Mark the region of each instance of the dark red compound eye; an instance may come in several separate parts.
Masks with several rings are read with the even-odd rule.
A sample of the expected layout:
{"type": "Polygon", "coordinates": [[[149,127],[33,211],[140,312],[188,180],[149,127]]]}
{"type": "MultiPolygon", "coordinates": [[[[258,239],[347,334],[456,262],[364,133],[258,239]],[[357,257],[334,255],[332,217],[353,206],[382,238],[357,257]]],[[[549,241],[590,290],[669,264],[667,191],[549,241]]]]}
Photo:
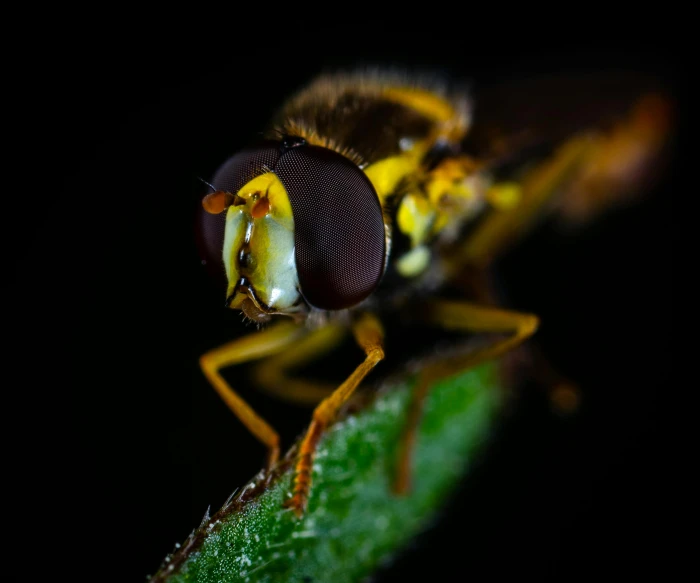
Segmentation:
{"type": "MultiPolygon", "coordinates": [[[[230,158],[219,168],[210,182],[218,190],[235,194],[248,182],[257,176],[270,171],[280,158],[280,147],[278,142],[268,141],[251,148],[241,151],[230,158]]],[[[226,212],[211,214],[200,207],[198,222],[198,243],[200,250],[200,254],[205,261],[209,272],[216,276],[225,278],[225,270],[223,262],[223,244],[224,240],[226,212]]]]}
{"type": "Polygon", "coordinates": [[[309,304],[320,309],[333,310],[348,308],[359,303],[371,294],[378,285],[384,270],[386,247],[384,224],[381,206],[373,186],[362,170],[343,156],[329,149],[313,146],[300,146],[288,150],[281,156],[274,169],[288,193],[293,212],[295,227],[295,256],[302,295],[309,304]]]}

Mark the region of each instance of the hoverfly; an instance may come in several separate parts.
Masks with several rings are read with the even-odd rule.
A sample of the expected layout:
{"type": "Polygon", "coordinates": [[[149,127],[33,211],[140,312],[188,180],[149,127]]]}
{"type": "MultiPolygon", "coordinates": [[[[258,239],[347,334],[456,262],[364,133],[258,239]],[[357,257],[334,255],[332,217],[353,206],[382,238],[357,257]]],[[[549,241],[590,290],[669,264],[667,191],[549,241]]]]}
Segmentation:
{"type": "Polygon", "coordinates": [[[384,357],[382,317],[387,312],[404,310],[420,297],[420,309],[413,311],[424,324],[466,333],[494,333],[496,339],[471,352],[424,366],[414,391],[413,412],[404,431],[396,482],[399,493],[409,488],[411,449],[426,394],[437,379],[506,353],[531,336],[539,326],[536,315],[497,308],[488,292],[473,293],[484,273],[514,239],[548,211],[581,221],[630,195],[648,179],[667,140],[670,110],[667,98],[619,79],[537,82],[534,87],[498,88],[489,95],[471,95],[436,83],[389,74],[355,73],[323,75],[285,103],[260,141],[230,157],[215,174],[202,204],[201,231],[206,261],[227,277],[226,305],[265,327],[201,356],[201,370],[230,409],[267,449],[267,468],[276,465],[280,450],[278,433],[241,398],[219,372],[225,367],[264,358],[254,371],[257,383],[274,392],[301,396],[316,391],[316,383],[291,377],[293,363],[311,361],[351,332],[366,356],[353,372],[317,405],[297,455],[293,490],[287,504],[298,516],[304,513],[312,486],[312,469],[318,441],[365,378],[384,357]],[[470,289],[461,300],[439,299],[442,287],[466,279],[470,289]]]}

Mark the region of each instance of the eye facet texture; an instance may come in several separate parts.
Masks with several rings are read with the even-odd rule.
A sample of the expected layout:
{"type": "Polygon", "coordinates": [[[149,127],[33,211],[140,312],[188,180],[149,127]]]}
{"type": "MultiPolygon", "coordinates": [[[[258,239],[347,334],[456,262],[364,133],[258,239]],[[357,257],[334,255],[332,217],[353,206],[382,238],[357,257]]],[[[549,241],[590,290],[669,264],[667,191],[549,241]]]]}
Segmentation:
{"type": "Polygon", "coordinates": [[[371,182],[357,166],[338,153],[322,147],[304,146],[289,150],[281,157],[274,170],[282,182],[289,196],[295,223],[295,256],[302,293],[309,304],[322,309],[335,310],[351,307],[365,299],[377,286],[384,270],[385,250],[385,233],[381,206],[371,182]]]}

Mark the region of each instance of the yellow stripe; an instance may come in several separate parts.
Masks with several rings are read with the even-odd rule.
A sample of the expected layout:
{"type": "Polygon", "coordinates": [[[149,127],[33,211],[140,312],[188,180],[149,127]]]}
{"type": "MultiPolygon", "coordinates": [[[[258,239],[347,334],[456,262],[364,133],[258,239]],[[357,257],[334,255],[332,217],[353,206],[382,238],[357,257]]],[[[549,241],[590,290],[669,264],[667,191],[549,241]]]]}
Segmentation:
{"type": "Polygon", "coordinates": [[[431,119],[444,123],[448,122],[456,116],[456,112],[449,102],[435,94],[425,90],[407,87],[403,88],[390,87],[383,90],[383,96],[392,101],[409,107],[431,119]]]}

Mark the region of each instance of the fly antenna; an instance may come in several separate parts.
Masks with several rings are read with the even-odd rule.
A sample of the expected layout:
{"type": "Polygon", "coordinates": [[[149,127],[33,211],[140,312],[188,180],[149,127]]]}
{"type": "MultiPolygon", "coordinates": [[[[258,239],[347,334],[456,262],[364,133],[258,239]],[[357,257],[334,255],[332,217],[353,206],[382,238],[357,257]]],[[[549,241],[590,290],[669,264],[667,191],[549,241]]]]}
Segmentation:
{"type": "Polygon", "coordinates": [[[202,178],[201,177],[197,177],[200,181],[206,185],[214,191],[215,191],[219,190],[215,187],[213,185],[202,178]]]}
{"type": "Polygon", "coordinates": [[[226,210],[229,206],[233,205],[234,206],[245,205],[246,201],[241,197],[232,193],[218,189],[210,183],[200,177],[197,178],[206,185],[213,191],[205,196],[202,201],[202,204],[205,211],[211,214],[219,214],[226,210]]]}

